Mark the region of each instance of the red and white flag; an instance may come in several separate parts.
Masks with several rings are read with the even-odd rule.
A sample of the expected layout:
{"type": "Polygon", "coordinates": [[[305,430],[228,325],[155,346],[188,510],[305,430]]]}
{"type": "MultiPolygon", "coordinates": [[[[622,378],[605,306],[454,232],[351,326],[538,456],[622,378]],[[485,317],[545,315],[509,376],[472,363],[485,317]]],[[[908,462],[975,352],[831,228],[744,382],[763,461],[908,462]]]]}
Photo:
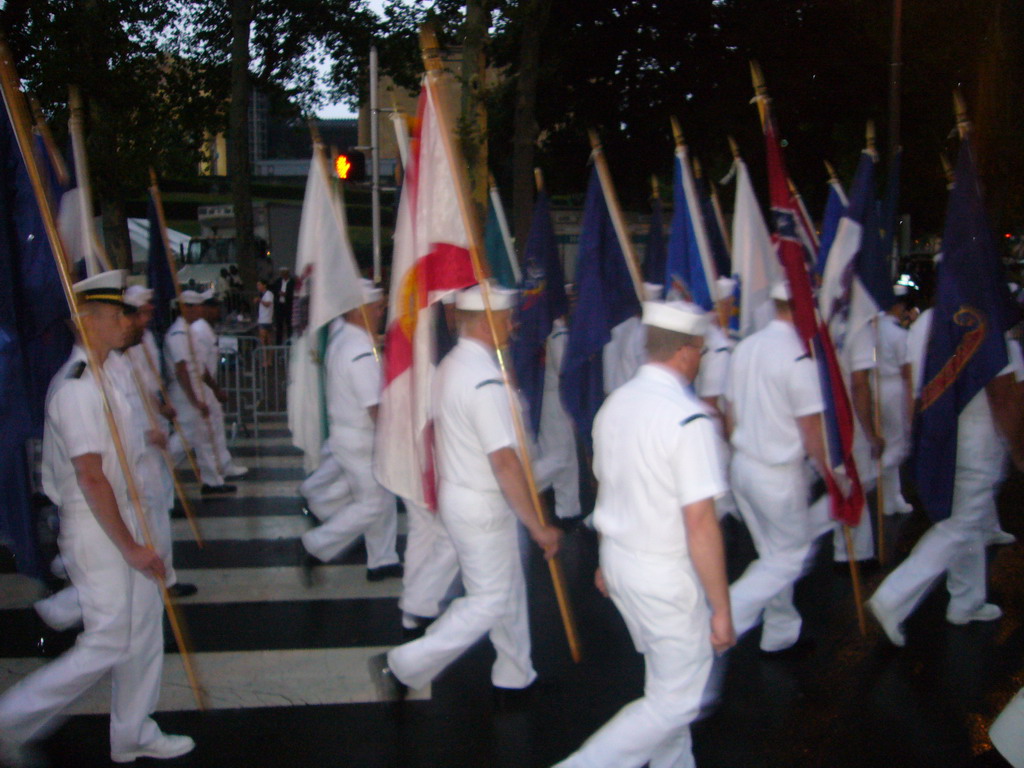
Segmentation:
{"type": "Polygon", "coordinates": [[[409,160],[396,223],[384,365],[384,387],[381,398],[376,435],[375,467],[378,480],[396,495],[436,510],[436,487],[434,471],[430,388],[436,364],[435,304],[444,294],[476,283],[469,251],[469,237],[460,212],[458,188],[452,172],[461,158],[449,158],[436,104],[425,82],[419,98],[417,128],[410,143],[409,160]]]}

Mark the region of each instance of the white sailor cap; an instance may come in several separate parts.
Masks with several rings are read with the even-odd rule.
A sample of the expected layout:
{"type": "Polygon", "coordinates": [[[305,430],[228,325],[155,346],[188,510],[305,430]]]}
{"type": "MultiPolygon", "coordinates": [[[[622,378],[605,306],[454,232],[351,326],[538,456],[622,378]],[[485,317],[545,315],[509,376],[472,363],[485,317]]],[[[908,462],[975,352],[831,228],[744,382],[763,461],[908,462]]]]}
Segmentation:
{"type": "Polygon", "coordinates": [[[787,301],[793,298],[788,281],[782,280],[772,285],[770,292],[770,298],[779,301],[787,301]]]}
{"type": "Polygon", "coordinates": [[[187,305],[201,305],[205,299],[205,295],[193,290],[182,290],[180,298],[180,303],[187,305]]]}
{"type": "Polygon", "coordinates": [[[733,296],[736,286],[736,281],[730,277],[722,276],[717,279],[716,284],[719,299],[725,299],[733,296]]]}
{"type": "Polygon", "coordinates": [[[703,309],[696,305],[689,302],[677,301],[668,302],[643,302],[642,307],[642,323],[649,326],[661,328],[693,336],[704,336],[708,327],[708,319],[703,309]]]}
{"type": "MultiPolygon", "coordinates": [[[[465,311],[484,311],[485,307],[482,284],[477,284],[458,292],[456,299],[456,308],[465,311]]],[[[488,281],[490,304],[492,311],[510,310],[515,307],[517,291],[498,287],[493,281],[488,281]]]]}
{"type": "Polygon", "coordinates": [[[662,299],[664,292],[664,287],[660,284],[644,282],[643,287],[644,301],[659,301],[662,299]]]}
{"type": "Polygon", "coordinates": [[[908,293],[908,287],[903,284],[898,283],[893,285],[893,291],[894,295],[898,298],[905,297],[908,293]]]}
{"type": "Polygon", "coordinates": [[[142,285],[132,285],[127,287],[124,294],[124,303],[136,308],[140,308],[152,302],[153,290],[142,285]]]}
{"type": "Polygon", "coordinates": [[[124,297],[126,270],[111,270],[96,274],[74,284],[72,288],[79,301],[94,301],[108,303],[127,308],[124,297]]]}
{"type": "Polygon", "coordinates": [[[364,299],[364,304],[368,304],[378,302],[383,298],[383,291],[381,287],[376,286],[372,280],[361,278],[361,286],[364,299]]]}

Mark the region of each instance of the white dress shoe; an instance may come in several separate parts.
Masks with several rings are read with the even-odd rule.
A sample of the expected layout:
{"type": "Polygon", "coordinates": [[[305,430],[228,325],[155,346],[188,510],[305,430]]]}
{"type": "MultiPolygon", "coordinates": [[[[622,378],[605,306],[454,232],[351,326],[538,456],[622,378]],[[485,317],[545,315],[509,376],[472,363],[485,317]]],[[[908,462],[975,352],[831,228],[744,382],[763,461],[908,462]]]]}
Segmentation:
{"type": "Polygon", "coordinates": [[[957,625],[965,625],[972,622],[979,621],[987,622],[996,620],[1002,617],[1003,613],[1000,607],[991,603],[984,603],[973,610],[966,613],[954,612],[947,610],[946,618],[948,622],[957,625]]]}
{"type": "Polygon", "coordinates": [[[892,644],[897,647],[904,647],[906,643],[905,635],[901,626],[880,604],[877,600],[877,596],[874,596],[865,603],[876,619],[887,637],[892,644]]]}
{"type": "Polygon", "coordinates": [[[182,735],[162,734],[152,742],[136,750],[120,753],[111,753],[111,760],[116,763],[128,763],[140,758],[171,759],[187,754],[194,749],[195,743],[191,737],[182,735]]]}

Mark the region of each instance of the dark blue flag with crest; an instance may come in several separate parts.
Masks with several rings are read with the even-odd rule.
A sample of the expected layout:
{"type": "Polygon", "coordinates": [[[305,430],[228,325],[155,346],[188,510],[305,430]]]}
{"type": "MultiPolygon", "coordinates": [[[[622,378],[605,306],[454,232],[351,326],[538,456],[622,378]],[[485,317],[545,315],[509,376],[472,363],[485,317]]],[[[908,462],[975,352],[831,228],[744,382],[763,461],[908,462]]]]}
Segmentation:
{"type": "Polygon", "coordinates": [[[596,169],[592,169],[586,195],[578,254],[576,279],[577,304],[570,323],[568,340],[561,376],[561,394],[567,411],[574,420],[579,436],[590,449],[593,420],[604,398],[602,350],[611,338],[611,331],[618,324],[639,313],[640,306],[625,259],[617,238],[596,169]]]}
{"type": "Polygon", "coordinates": [[[985,214],[970,138],[965,138],[960,149],[953,188],[949,198],[943,240],[943,255],[937,267],[937,287],[922,381],[919,409],[914,422],[913,447],[917,487],[928,514],[937,522],[951,515],[954,488],[959,414],[1009,362],[1004,333],[1018,321],[1019,315],[1008,288],[1000,255],[985,214]]]}
{"type": "Polygon", "coordinates": [[[524,254],[524,268],[517,311],[516,333],[512,343],[512,354],[517,383],[529,406],[530,426],[535,437],[539,432],[546,363],[546,343],[555,320],[568,314],[568,302],[565,291],[564,276],[551,219],[550,204],[545,192],[539,191],[535,205],[524,254]]]}
{"type": "Polygon", "coordinates": [[[725,235],[715,205],[715,201],[712,195],[710,184],[704,175],[695,175],[695,184],[709,246],[717,275],[722,276],[732,275],[731,260],[726,243],[725,235]]]}
{"type": "MultiPolygon", "coordinates": [[[[30,498],[30,468],[26,441],[42,436],[46,392],[50,380],[69,354],[73,340],[65,321],[70,314],[42,219],[12,125],[5,110],[0,133],[0,321],[0,442],[0,542],[10,547],[20,572],[38,575],[43,571],[37,548],[30,498]]],[[[47,168],[41,164],[41,171],[47,176],[47,168]]]]}

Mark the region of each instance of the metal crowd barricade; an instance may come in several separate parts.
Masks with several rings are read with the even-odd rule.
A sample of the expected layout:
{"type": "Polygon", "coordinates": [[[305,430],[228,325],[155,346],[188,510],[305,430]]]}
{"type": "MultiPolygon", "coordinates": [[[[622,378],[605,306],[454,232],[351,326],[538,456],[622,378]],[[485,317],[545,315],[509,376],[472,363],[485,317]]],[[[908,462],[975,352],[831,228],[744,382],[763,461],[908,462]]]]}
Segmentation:
{"type": "Polygon", "coordinates": [[[287,416],[287,390],[289,370],[289,355],[291,347],[287,345],[267,345],[254,348],[250,357],[250,375],[256,389],[256,398],[253,413],[254,434],[258,437],[260,420],[279,419],[287,416]]]}
{"type": "Polygon", "coordinates": [[[248,425],[255,422],[254,414],[259,396],[257,386],[251,371],[251,361],[253,350],[259,346],[258,337],[243,335],[236,336],[222,335],[220,339],[220,363],[217,374],[218,382],[228,395],[228,402],[224,405],[225,425],[230,431],[229,438],[234,440],[240,429],[247,437],[250,433],[248,425]]]}

